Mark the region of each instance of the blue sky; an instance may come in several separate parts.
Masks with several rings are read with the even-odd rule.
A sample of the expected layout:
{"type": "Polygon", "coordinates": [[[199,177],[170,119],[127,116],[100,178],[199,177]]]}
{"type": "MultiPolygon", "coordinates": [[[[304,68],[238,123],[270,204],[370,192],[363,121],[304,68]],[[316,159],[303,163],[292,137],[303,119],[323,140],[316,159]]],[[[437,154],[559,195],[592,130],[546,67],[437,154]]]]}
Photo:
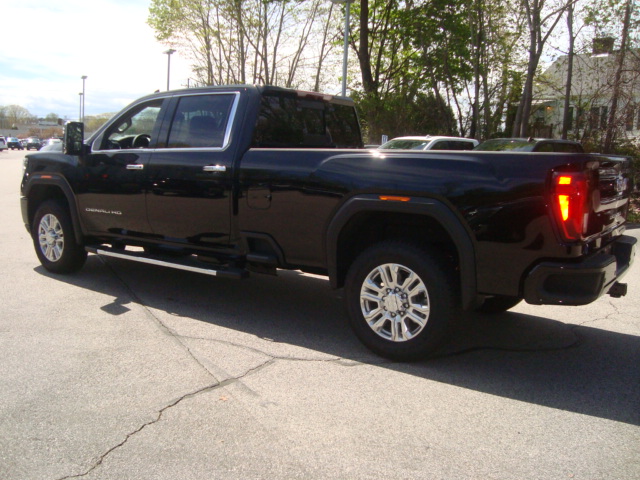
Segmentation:
{"type": "MultiPolygon", "coordinates": [[[[21,0],[16,0],[4,5],[0,30],[0,106],[15,104],[25,107],[33,114],[42,117],[53,112],[64,118],[78,119],[80,94],[82,90],[81,75],[86,75],[85,90],[85,115],[116,112],[135,99],[159,89],[165,91],[167,79],[167,55],[162,53],[169,47],[156,41],[152,29],[146,24],[150,0],[21,0]]],[[[189,74],[189,62],[178,53],[171,56],[171,89],[186,85],[189,74]]]]}

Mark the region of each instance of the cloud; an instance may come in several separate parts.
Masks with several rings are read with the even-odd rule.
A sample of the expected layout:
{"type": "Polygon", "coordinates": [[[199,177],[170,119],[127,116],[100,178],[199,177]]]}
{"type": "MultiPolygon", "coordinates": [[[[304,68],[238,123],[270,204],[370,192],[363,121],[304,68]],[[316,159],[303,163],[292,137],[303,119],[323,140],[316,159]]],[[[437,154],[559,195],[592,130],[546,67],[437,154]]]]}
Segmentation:
{"type": "MultiPolygon", "coordinates": [[[[52,112],[64,117],[77,119],[82,85],[81,75],[87,75],[85,86],[85,115],[91,115],[118,111],[136,98],[166,88],[167,74],[167,55],[162,53],[168,48],[155,40],[153,30],[147,24],[149,0],[67,0],[60,2],[45,0],[22,0],[3,7],[3,24],[0,30],[0,44],[13,46],[0,57],[0,105],[18,104],[26,108],[33,114],[43,116],[52,112]]],[[[189,73],[188,63],[178,53],[171,56],[171,88],[177,88],[186,84],[189,73]]]]}

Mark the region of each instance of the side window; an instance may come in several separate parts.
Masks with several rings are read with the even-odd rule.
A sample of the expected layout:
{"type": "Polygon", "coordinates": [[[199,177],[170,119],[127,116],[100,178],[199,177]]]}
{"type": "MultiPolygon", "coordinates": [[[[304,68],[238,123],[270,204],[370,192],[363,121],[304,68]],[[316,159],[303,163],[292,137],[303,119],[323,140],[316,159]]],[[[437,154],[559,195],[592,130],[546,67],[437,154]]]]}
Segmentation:
{"type": "Polygon", "coordinates": [[[474,146],[474,142],[462,141],[458,141],[460,142],[455,142],[456,144],[456,150],[473,150],[474,146]]]}
{"type": "Polygon", "coordinates": [[[450,149],[448,141],[439,141],[435,143],[431,149],[432,150],[448,150],[450,149]]]}
{"type": "Polygon", "coordinates": [[[567,143],[557,143],[559,144],[556,144],[555,152],[572,153],[582,153],[582,149],[576,145],[567,143]]]}
{"type": "Polygon", "coordinates": [[[328,102],[315,98],[300,98],[294,94],[269,92],[264,94],[261,100],[261,106],[252,143],[252,147],[271,148],[356,148],[362,147],[359,125],[355,111],[351,106],[328,102]]]}
{"type": "Polygon", "coordinates": [[[148,148],[150,144],[153,131],[162,106],[163,99],[158,99],[138,106],[122,115],[105,133],[101,147],[102,150],[115,149],[144,148],[148,148]]]}
{"type": "Polygon", "coordinates": [[[536,149],[535,147],[535,151],[540,152],[554,152],[553,145],[547,142],[544,143],[540,144],[536,149]]]}
{"type": "Polygon", "coordinates": [[[187,96],[180,98],[176,111],[172,120],[167,148],[220,148],[224,146],[225,135],[236,95],[232,94],[211,94],[187,96]]]}

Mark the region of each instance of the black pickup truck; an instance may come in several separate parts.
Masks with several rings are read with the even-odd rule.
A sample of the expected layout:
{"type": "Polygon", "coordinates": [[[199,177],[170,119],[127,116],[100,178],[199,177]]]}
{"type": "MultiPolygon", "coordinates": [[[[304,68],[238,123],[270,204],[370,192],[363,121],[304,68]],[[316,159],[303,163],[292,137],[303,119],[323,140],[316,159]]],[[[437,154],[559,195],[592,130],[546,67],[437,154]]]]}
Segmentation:
{"type": "Polygon", "coordinates": [[[624,234],[630,189],[629,164],[623,159],[572,153],[452,152],[364,150],[354,104],[345,98],[278,88],[245,85],[182,90],[154,94],[132,103],[84,142],[82,123],[67,124],[64,152],[40,152],[26,155],[21,190],[22,215],[41,263],[51,272],[68,273],[80,269],[89,253],[234,278],[243,278],[251,272],[274,274],[281,268],[327,275],[333,288],[343,288],[349,322],[362,342],[379,355],[407,361],[434,353],[464,309],[501,313],[523,300],[532,304],[582,305],[607,293],[618,297],[626,294],[626,285],[617,282],[634,260],[635,239],[624,234]]]}

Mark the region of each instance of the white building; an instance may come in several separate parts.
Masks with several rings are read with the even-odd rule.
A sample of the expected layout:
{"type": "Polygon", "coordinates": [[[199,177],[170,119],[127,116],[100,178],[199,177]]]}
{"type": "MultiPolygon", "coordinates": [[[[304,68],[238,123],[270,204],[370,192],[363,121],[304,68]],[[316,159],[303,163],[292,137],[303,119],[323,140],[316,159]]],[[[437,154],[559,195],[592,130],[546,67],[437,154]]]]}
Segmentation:
{"type": "MultiPolygon", "coordinates": [[[[596,131],[605,129],[608,121],[615,81],[615,77],[619,62],[619,52],[613,50],[614,38],[595,39],[593,53],[574,55],[573,77],[571,93],[569,137],[580,139],[596,131]]],[[[561,137],[567,76],[568,55],[557,59],[544,73],[534,90],[534,105],[532,119],[534,134],[542,136],[561,137]]],[[[640,51],[634,50],[626,53],[621,82],[615,122],[618,127],[618,137],[633,138],[640,138],[640,51]]]]}

